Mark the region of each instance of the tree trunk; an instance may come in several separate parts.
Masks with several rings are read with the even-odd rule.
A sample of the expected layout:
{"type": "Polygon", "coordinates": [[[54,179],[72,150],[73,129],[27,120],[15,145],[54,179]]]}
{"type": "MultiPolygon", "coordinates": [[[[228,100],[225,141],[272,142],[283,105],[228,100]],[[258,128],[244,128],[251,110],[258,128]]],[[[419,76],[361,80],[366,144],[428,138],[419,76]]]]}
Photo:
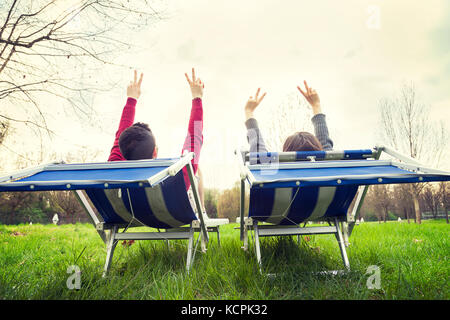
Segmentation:
{"type": "Polygon", "coordinates": [[[417,194],[414,193],[413,195],[413,199],[415,215],[415,220],[417,224],[421,224],[421,215],[419,203],[418,199],[417,194]]]}
{"type": "Polygon", "coordinates": [[[449,218],[448,209],[449,208],[445,207],[446,215],[446,223],[449,224],[449,218]]]}

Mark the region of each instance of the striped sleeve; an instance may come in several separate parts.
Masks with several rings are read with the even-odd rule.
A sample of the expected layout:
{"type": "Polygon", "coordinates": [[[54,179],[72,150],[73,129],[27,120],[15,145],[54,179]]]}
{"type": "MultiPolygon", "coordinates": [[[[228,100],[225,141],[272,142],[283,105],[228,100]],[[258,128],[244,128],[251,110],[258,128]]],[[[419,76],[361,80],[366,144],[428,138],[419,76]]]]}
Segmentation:
{"type": "Polygon", "coordinates": [[[311,120],[314,126],[315,134],[315,135],[322,145],[324,150],[332,150],[333,148],[333,141],[330,139],[328,129],[325,118],[325,114],[320,113],[315,115],[314,116],[311,120]]]}
{"type": "MultiPolygon", "coordinates": [[[[203,143],[203,112],[202,101],[199,97],[192,100],[192,107],[189,122],[188,128],[188,132],[183,146],[182,153],[186,150],[189,152],[194,152],[194,158],[192,161],[192,166],[195,174],[197,171],[200,155],[201,150],[203,143]]],[[[190,182],[186,167],[183,171],[186,188],[187,191],[190,186],[190,182]]]]}
{"type": "Polygon", "coordinates": [[[120,150],[119,143],[119,138],[122,132],[129,127],[133,125],[134,120],[135,116],[135,108],[138,100],[128,97],[126,104],[123,109],[118,129],[116,133],[114,142],[109,156],[108,161],[119,161],[126,160],[122,154],[120,150]]]}
{"type": "Polygon", "coordinates": [[[261,133],[259,129],[257,120],[253,118],[249,118],[245,123],[247,130],[247,138],[250,145],[250,152],[268,152],[263,138],[261,133]]]}

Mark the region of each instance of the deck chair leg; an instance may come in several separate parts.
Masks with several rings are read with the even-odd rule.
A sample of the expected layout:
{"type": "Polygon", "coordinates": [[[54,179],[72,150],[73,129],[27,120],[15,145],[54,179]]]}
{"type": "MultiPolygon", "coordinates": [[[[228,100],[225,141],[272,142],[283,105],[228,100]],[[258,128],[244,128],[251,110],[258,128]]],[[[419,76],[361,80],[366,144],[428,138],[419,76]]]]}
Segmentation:
{"type": "Polygon", "coordinates": [[[261,254],[259,238],[259,232],[258,223],[256,220],[253,222],[253,226],[255,237],[255,249],[258,263],[259,267],[260,273],[262,273],[262,267],[261,254]]]}
{"type": "Polygon", "coordinates": [[[201,237],[201,249],[202,253],[206,253],[207,249],[206,245],[207,245],[206,241],[207,241],[203,235],[203,234],[202,232],[199,236],[201,237]]]}
{"type": "Polygon", "coordinates": [[[241,180],[241,185],[240,204],[240,240],[243,241],[244,241],[245,234],[244,236],[245,229],[244,227],[245,223],[245,217],[244,219],[245,211],[245,181],[243,180],[241,180]]]}
{"type": "Polygon", "coordinates": [[[349,271],[350,271],[350,266],[346,251],[344,241],[339,223],[336,218],[335,222],[336,228],[336,238],[339,244],[341,254],[345,268],[349,271]]]}
{"type": "Polygon", "coordinates": [[[347,248],[350,244],[349,239],[349,226],[347,222],[343,222],[342,225],[342,230],[344,242],[344,243],[347,248]]]}
{"type": "Polygon", "coordinates": [[[218,245],[220,248],[220,237],[219,226],[217,226],[217,231],[216,229],[217,235],[218,245]]]}
{"type": "Polygon", "coordinates": [[[115,237],[116,234],[118,229],[116,225],[111,229],[110,233],[109,238],[107,242],[107,251],[106,260],[102,277],[106,277],[106,276],[108,272],[109,271],[113,256],[114,251],[117,244],[115,237]]]}
{"type": "MultiPolygon", "coordinates": [[[[189,274],[191,266],[193,262],[193,254],[194,236],[194,232],[193,228],[191,228],[189,236],[188,249],[186,264],[186,268],[187,274],[189,274]]],[[[201,235],[202,234],[198,235],[201,236],[201,235]]]]}
{"type": "Polygon", "coordinates": [[[100,221],[91,206],[83,192],[80,190],[72,190],[73,193],[87,214],[90,219],[90,221],[94,226],[96,228],[97,232],[105,244],[107,244],[107,235],[105,231],[104,230],[100,230],[97,228],[100,223],[100,221]]]}
{"type": "Polygon", "coordinates": [[[247,251],[248,249],[248,229],[246,225],[244,224],[242,228],[244,229],[243,236],[243,247],[244,251],[247,251]]]}

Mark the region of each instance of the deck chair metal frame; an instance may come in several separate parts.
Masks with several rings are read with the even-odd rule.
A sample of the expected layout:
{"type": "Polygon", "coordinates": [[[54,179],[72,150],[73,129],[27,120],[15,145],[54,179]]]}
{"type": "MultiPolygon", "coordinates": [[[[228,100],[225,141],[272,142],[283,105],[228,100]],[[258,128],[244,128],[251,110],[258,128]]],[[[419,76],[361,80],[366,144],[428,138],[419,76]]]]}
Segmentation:
{"type": "MultiPolygon", "coordinates": [[[[443,180],[433,180],[438,176],[444,176],[444,180],[450,180],[450,173],[425,167],[413,159],[387,147],[379,146],[372,149],[363,150],[312,152],[288,152],[256,153],[252,154],[245,150],[236,150],[235,154],[239,165],[241,185],[240,202],[240,239],[243,243],[243,249],[248,251],[249,243],[249,232],[254,232],[255,252],[261,274],[262,272],[262,263],[260,237],[283,236],[293,236],[310,235],[333,234],[337,240],[345,270],[350,271],[350,265],[346,250],[353,229],[369,187],[371,184],[404,183],[395,181],[395,175],[372,176],[368,175],[361,175],[360,179],[368,179],[372,182],[360,185],[354,197],[353,207],[348,209],[346,215],[316,220],[326,222],[330,226],[305,227],[307,221],[312,221],[307,219],[295,225],[281,225],[265,223],[245,216],[245,205],[246,183],[251,187],[262,187],[266,184],[283,183],[289,180],[257,180],[250,170],[266,170],[312,168],[320,167],[325,168],[336,166],[350,167],[363,164],[370,159],[376,160],[377,165],[391,165],[418,175],[407,179],[409,183],[443,180]],[[383,152],[400,161],[401,162],[391,160],[383,161],[379,160],[383,152]],[[356,151],[357,157],[353,161],[352,151],[356,151]],[[300,223],[304,223],[302,228],[300,223]]],[[[321,179],[317,177],[298,177],[291,182],[291,187],[305,186],[317,184],[321,179]]],[[[350,179],[356,177],[337,176],[329,178],[329,185],[337,186],[347,184],[350,179]]],[[[371,166],[375,162],[370,162],[371,166]]]]}
{"type": "MultiPolygon", "coordinates": [[[[189,274],[195,256],[194,235],[198,231],[197,243],[201,240],[202,251],[206,251],[206,247],[209,241],[208,232],[216,232],[220,246],[219,225],[227,223],[224,219],[206,219],[203,214],[197,214],[197,219],[192,220],[189,226],[182,226],[174,228],[167,228],[165,232],[139,232],[127,232],[129,228],[147,226],[135,218],[133,213],[132,220],[126,223],[106,223],[101,215],[97,214],[85,192],[86,188],[103,185],[107,189],[123,188],[118,186],[123,185],[124,181],[105,180],[81,181],[68,181],[60,182],[48,181],[22,182],[21,179],[46,171],[53,171],[64,170],[64,163],[53,162],[24,170],[20,170],[0,178],[0,191],[31,191],[68,190],[73,192],[86,212],[99,235],[106,245],[107,253],[103,273],[103,278],[107,275],[112,261],[113,253],[119,240],[167,240],[184,239],[188,240],[188,249],[186,261],[186,270],[189,274]],[[124,230],[119,232],[119,228],[124,230]]],[[[162,159],[131,161],[122,161],[102,163],[82,164],[70,164],[70,170],[99,169],[148,168],[160,166],[166,167],[156,174],[141,181],[126,181],[126,189],[128,193],[130,188],[152,186],[169,177],[173,177],[186,167],[191,185],[194,202],[197,212],[204,213],[200,198],[196,179],[193,172],[191,161],[195,153],[185,153],[179,160],[167,159],[162,159]]],[[[132,209],[131,198],[128,198],[132,209]]]]}

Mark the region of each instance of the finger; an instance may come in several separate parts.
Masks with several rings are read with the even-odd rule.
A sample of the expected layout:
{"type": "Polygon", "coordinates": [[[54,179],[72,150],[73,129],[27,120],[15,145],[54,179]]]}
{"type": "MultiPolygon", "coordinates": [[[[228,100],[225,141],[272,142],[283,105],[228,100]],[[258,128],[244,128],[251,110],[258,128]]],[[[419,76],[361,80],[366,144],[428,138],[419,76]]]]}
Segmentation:
{"type": "Polygon", "coordinates": [[[196,79],[195,75],[195,71],[193,67],[192,70],[192,80],[195,84],[196,79]]]}
{"type": "Polygon", "coordinates": [[[303,96],[306,96],[306,92],[303,91],[300,86],[297,86],[298,90],[302,93],[303,96]]]}
{"type": "Polygon", "coordinates": [[[139,87],[140,87],[143,79],[143,73],[141,73],[140,78],[138,82],[139,87]]]}
{"type": "Polygon", "coordinates": [[[260,88],[258,88],[255,96],[255,100],[258,100],[258,96],[260,92],[260,88]]]}
{"type": "Polygon", "coordinates": [[[134,70],[134,83],[138,82],[137,81],[137,70],[134,70]]]}
{"type": "Polygon", "coordinates": [[[191,80],[190,80],[188,75],[187,74],[186,72],[185,75],[185,76],[190,86],[191,84],[191,80]]]}
{"type": "Polygon", "coordinates": [[[310,92],[310,88],[309,88],[307,83],[306,80],[304,82],[306,90],[309,95],[310,92]]]}
{"type": "Polygon", "coordinates": [[[266,94],[265,92],[260,98],[258,101],[258,104],[262,101],[266,94]]]}

